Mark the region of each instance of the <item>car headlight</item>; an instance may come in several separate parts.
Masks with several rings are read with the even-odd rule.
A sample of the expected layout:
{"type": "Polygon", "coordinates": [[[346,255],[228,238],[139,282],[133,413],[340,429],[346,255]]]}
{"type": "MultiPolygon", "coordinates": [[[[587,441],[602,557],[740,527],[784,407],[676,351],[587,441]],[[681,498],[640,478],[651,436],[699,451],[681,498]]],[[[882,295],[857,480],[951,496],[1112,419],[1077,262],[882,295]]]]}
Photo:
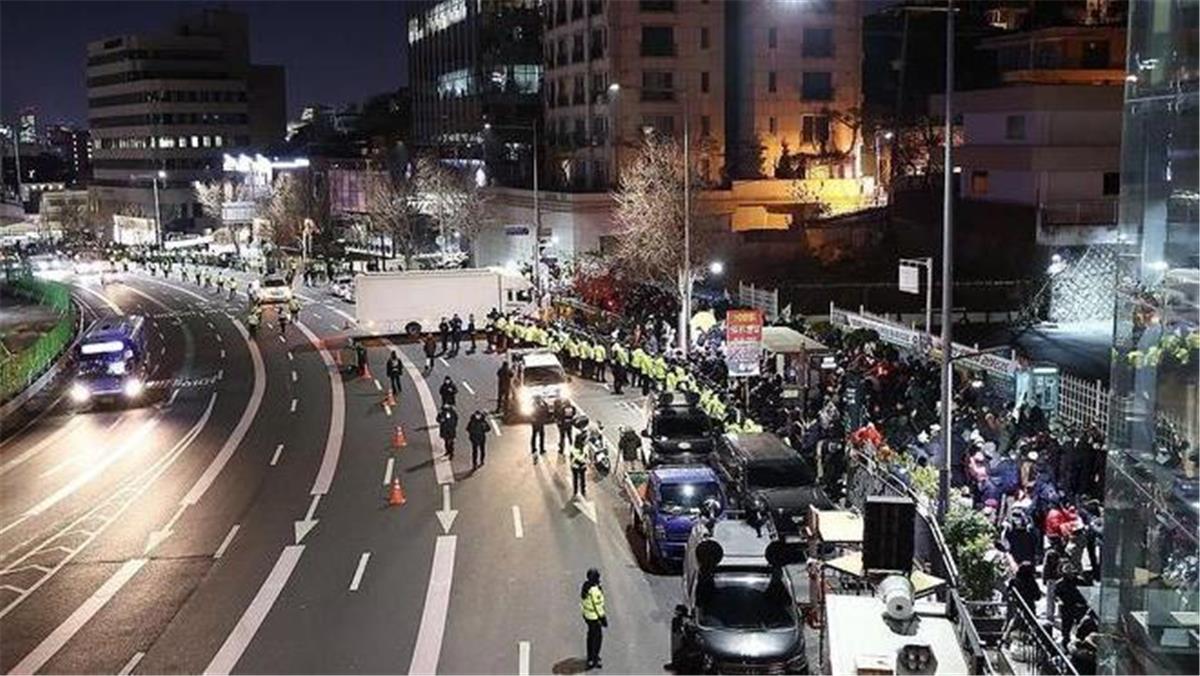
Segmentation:
{"type": "Polygon", "coordinates": [[[141,394],[144,388],[143,382],[137,378],[131,378],[126,380],[123,386],[123,391],[126,397],[134,398],[141,394]]]}
{"type": "Polygon", "coordinates": [[[82,403],[90,399],[91,393],[89,389],[86,385],[77,382],[73,384],[70,390],[70,398],[76,403],[82,403]]]}

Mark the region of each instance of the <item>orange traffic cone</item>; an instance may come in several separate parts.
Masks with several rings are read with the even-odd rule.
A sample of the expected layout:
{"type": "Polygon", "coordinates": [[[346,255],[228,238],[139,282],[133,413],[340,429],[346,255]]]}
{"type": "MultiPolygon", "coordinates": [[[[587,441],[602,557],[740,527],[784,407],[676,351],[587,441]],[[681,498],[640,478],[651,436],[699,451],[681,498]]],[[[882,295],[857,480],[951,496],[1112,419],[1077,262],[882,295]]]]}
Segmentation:
{"type": "Polygon", "coordinates": [[[393,448],[400,448],[407,445],[406,437],[403,429],[401,425],[397,425],[395,429],[393,440],[393,448]]]}
{"type": "Polygon", "coordinates": [[[406,499],[399,478],[394,478],[390,486],[388,498],[388,506],[399,506],[406,503],[406,499]]]}

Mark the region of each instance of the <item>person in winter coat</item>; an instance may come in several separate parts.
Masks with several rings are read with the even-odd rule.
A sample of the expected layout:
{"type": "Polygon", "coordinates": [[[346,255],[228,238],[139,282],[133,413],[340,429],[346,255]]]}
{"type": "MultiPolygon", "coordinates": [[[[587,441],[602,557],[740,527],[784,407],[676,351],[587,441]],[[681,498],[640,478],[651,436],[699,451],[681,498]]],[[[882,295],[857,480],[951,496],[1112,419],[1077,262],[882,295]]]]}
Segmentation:
{"type": "Polygon", "coordinates": [[[486,436],[490,430],[486,414],[481,410],[475,410],[468,422],[466,428],[472,447],[472,470],[485,464],[486,456],[486,436]]]}
{"type": "Polygon", "coordinates": [[[456,406],[456,401],[457,387],[449,375],[446,375],[439,390],[443,406],[456,406]]]}
{"type": "Polygon", "coordinates": [[[573,436],[573,431],[576,415],[575,407],[568,403],[559,412],[556,423],[559,434],[558,451],[560,455],[564,454],[567,448],[571,445],[573,436]]]}
{"type": "Polygon", "coordinates": [[[437,355],[438,348],[437,339],[432,335],[427,335],[424,340],[423,350],[426,357],[426,373],[431,373],[434,367],[435,359],[437,355]]]}
{"type": "Polygon", "coordinates": [[[503,413],[509,402],[510,390],[513,374],[512,369],[507,359],[501,365],[497,372],[497,402],[496,413],[503,413]]]}
{"type": "Polygon", "coordinates": [[[452,460],[454,455],[454,444],[457,433],[458,415],[453,406],[449,405],[444,405],[436,419],[438,426],[439,434],[443,441],[446,449],[446,457],[452,460]]]}
{"type": "Polygon", "coordinates": [[[600,584],[600,572],[596,569],[591,567],[587,572],[585,581],[581,588],[581,613],[587,627],[586,642],[586,669],[601,668],[600,652],[602,647],[602,629],[608,626],[605,604],[605,597],[600,584]]]}
{"type": "Polygon", "coordinates": [[[401,391],[401,378],[403,371],[403,367],[397,350],[393,350],[386,364],[386,373],[389,380],[392,396],[398,398],[401,391]]]}

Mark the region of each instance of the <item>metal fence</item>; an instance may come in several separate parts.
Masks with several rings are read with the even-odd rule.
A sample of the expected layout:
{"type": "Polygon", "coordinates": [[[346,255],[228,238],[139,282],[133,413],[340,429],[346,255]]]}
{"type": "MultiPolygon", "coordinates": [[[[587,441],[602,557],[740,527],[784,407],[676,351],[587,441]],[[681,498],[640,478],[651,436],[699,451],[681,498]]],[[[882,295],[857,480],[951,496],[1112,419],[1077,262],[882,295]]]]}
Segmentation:
{"type": "Polygon", "coordinates": [[[760,310],[767,321],[775,321],[779,318],[778,291],[760,288],[739,282],[738,291],[738,297],[739,305],[760,310]]]}
{"type": "Polygon", "coordinates": [[[1001,642],[1001,652],[1007,661],[1010,672],[1019,676],[1047,674],[1057,674],[1067,676],[1078,676],[1077,670],[1059,645],[1040,623],[1036,615],[1023,598],[1011,590],[1005,592],[1009,616],[1001,642]]]}
{"type": "Polygon", "coordinates": [[[76,331],[76,311],[71,299],[68,287],[62,284],[40,280],[28,274],[8,276],[5,282],[7,292],[55,309],[59,317],[53,327],[42,335],[32,344],[13,354],[6,355],[0,365],[0,401],[6,401],[25,389],[47,369],[70,343],[76,331]]]}
{"type": "Polygon", "coordinates": [[[1110,393],[1100,381],[1087,381],[1068,374],[1059,374],[1059,389],[1058,408],[1056,412],[1058,423],[1078,427],[1094,423],[1102,430],[1107,431],[1111,399],[1110,393]]]}

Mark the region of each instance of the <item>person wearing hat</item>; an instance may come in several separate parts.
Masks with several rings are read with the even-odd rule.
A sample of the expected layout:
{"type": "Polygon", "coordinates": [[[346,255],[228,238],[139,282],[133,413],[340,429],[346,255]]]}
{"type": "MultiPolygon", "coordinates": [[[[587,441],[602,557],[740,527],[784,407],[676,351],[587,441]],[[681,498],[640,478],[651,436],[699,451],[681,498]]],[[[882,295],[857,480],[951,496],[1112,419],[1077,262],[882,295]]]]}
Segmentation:
{"type": "Polygon", "coordinates": [[[490,429],[486,414],[481,410],[476,410],[469,419],[466,428],[472,447],[472,470],[485,464],[486,458],[486,436],[490,429]]]}
{"type": "Polygon", "coordinates": [[[602,631],[608,624],[605,605],[605,597],[600,584],[600,573],[596,568],[591,568],[587,571],[585,581],[581,587],[580,602],[581,613],[587,627],[586,640],[586,669],[602,668],[600,657],[603,637],[602,631]]]}

